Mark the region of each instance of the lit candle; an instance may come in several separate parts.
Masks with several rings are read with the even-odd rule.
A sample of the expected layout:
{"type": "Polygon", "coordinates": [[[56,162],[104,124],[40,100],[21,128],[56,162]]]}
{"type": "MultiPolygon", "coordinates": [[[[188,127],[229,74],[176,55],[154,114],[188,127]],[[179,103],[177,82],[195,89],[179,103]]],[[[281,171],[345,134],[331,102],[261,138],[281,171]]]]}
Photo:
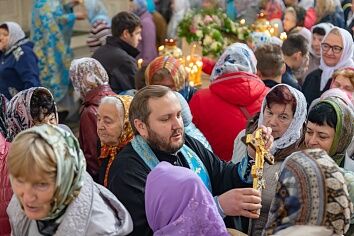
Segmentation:
{"type": "Polygon", "coordinates": [[[287,35],[286,32],[282,32],[280,35],[280,39],[284,41],[285,40],[287,39],[287,35]]]}
{"type": "Polygon", "coordinates": [[[141,69],[142,67],[143,61],[144,60],[140,58],[140,60],[139,58],[137,62],[138,64],[138,69],[141,69]]]}
{"type": "Polygon", "coordinates": [[[240,22],[241,25],[245,24],[246,20],[245,22],[245,19],[241,19],[240,22]]]}

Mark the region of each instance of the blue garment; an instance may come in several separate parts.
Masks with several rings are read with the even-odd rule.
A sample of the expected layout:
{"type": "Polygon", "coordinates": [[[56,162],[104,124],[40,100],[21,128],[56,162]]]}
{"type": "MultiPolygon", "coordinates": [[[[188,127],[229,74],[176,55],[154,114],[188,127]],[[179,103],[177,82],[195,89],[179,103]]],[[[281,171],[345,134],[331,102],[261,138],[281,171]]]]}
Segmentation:
{"type": "Polygon", "coordinates": [[[37,87],[40,86],[39,76],[38,61],[36,56],[33,51],[33,43],[27,39],[23,39],[17,43],[10,49],[4,53],[0,52],[0,93],[6,96],[6,98],[10,100],[17,92],[33,87],[37,87]]]}
{"type": "Polygon", "coordinates": [[[101,20],[105,22],[109,25],[107,26],[111,26],[111,20],[108,14],[107,10],[102,1],[103,0],[84,0],[84,4],[87,12],[87,17],[90,24],[92,25],[101,20]]]}
{"type": "MultiPolygon", "coordinates": [[[[193,150],[187,146],[188,145],[183,144],[179,151],[181,151],[187,162],[191,170],[197,174],[201,179],[210,192],[212,191],[211,181],[207,170],[205,166],[201,160],[193,150]]],[[[155,168],[160,162],[150,147],[144,139],[140,135],[136,135],[131,142],[133,148],[139,155],[145,163],[151,170],[155,168]]]]}
{"type": "Polygon", "coordinates": [[[282,83],[289,85],[294,88],[299,90],[300,91],[301,91],[301,87],[298,83],[298,82],[295,77],[291,69],[287,64],[286,67],[286,71],[282,76],[282,83]]]}
{"type": "Polygon", "coordinates": [[[319,23],[331,23],[335,26],[337,26],[345,29],[346,27],[344,19],[344,13],[342,8],[338,6],[337,5],[335,12],[322,18],[319,23]]]}
{"type": "Polygon", "coordinates": [[[35,45],[34,50],[39,60],[40,79],[43,86],[49,89],[52,93],[56,102],[59,102],[67,94],[70,83],[69,74],[69,69],[71,61],[73,57],[72,49],[70,47],[70,43],[72,32],[76,17],[72,10],[68,5],[64,6],[60,0],[33,0],[31,38],[35,45]]]}
{"type": "Polygon", "coordinates": [[[236,19],[237,15],[237,10],[235,6],[234,0],[227,0],[226,3],[226,13],[228,17],[234,21],[236,19]]]}
{"type": "Polygon", "coordinates": [[[189,102],[194,94],[194,92],[195,94],[197,90],[196,88],[189,85],[184,86],[180,91],[177,91],[184,97],[187,102],[189,102]]]}
{"type": "Polygon", "coordinates": [[[147,8],[149,12],[150,13],[154,13],[156,11],[155,6],[154,0],[146,0],[147,4],[147,8]]]}

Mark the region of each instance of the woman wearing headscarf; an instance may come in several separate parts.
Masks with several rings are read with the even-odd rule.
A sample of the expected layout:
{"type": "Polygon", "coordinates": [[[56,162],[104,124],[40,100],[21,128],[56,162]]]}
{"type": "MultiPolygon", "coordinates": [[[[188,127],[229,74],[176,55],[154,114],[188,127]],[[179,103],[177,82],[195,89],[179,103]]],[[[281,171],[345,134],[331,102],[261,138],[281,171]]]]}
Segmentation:
{"type": "Polygon", "coordinates": [[[250,167],[249,159],[247,155],[247,146],[242,142],[246,134],[250,134],[261,125],[267,126],[272,128],[272,135],[274,139],[273,145],[270,151],[274,157],[275,165],[264,164],[264,171],[263,176],[266,188],[262,192],[262,207],[259,218],[250,221],[248,235],[260,235],[267,221],[270,205],[276,191],[277,174],[284,160],[300,146],[302,140],[307,111],[306,110],[307,104],[304,95],[298,90],[285,84],[279,84],[272,88],[268,93],[263,101],[259,118],[255,117],[254,124],[239,133],[234,142],[233,163],[241,162],[241,167],[239,167],[240,178],[245,182],[253,182],[249,177],[250,172],[246,170],[250,167]]]}
{"type": "Polygon", "coordinates": [[[306,98],[308,105],[310,105],[313,100],[321,96],[324,91],[328,90],[331,83],[330,80],[335,70],[346,67],[354,67],[353,55],[354,51],[354,46],[352,37],[349,32],[341,28],[337,27],[333,27],[325,37],[321,43],[321,54],[320,65],[319,69],[315,70],[309,74],[306,78],[302,87],[302,91],[306,98]]]}
{"type": "Polygon", "coordinates": [[[6,211],[8,205],[12,196],[12,191],[10,181],[8,175],[8,173],[6,161],[9,147],[10,147],[10,143],[6,141],[7,125],[5,121],[6,109],[6,98],[0,93],[0,180],[1,178],[0,185],[0,192],[4,194],[0,194],[0,235],[4,236],[11,234],[11,229],[6,211]]]}
{"type": "Polygon", "coordinates": [[[60,112],[70,111],[73,105],[72,96],[70,89],[69,69],[73,54],[70,45],[73,27],[76,20],[82,20],[86,18],[86,15],[82,12],[77,11],[73,12],[73,5],[78,4],[82,0],[69,0],[67,4],[65,4],[60,0],[35,0],[33,1],[31,31],[31,39],[35,44],[34,51],[39,60],[40,81],[42,85],[51,91],[58,106],[60,112]]]}
{"type": "Polygon", "coordinates": [[[256,113],[260,111],[262,101],[266,94],[268,89],[256,74],[256,67],[257,61],[252,51],[245,44],[235,43],[228,47],[219,59],[214,68],[210,78],[211,82],[208,88],[202,89],[197,92],[189,103],[193,117],[193,122],[201,131],[210,143],[215,154],[220,158],[227,161],[231,161],[234,140],[240,131],[246,127],[247,119],[252,117],[256,113]]]}
{"type": "Polygon", "coordinates": [[[212,152],[212,150],[211,146],[208,141],[202,133],[194,124],[192,121],[192,116],[190,108],[187,101],[186,100],[180,93],[176,92],[175,92],[180,102],[182,110],[181,109],[181,114],[183,121],[185,134],[186,134],[196,139],[203,144],[206,148],[212,152]]]}
{"type": "Polygon", "coordinates": [[[263,235],[316,235],[320,236],[333,235],[343,235],[349,230],[350,218],[353,212],[353,205],[348,194],[348,189],[343,175],[337,164],[327,155],[325,151],[318,149],[313,149],[294,153],[285,160],[281,169],[279,179],[276,188],[276,195],[272,202],[270,213],[263,235]]]}
{"type": "Polygon", "coordinates": [[[326,34],[332,29],[333,25],[329,23],[321,23],[316,25],[311,28],[311,36],[309,52],[310,52],[309,57],[309,64],[308,69],[305,75],[305,78],[310,73],[315,70],[319,68],[320,64],[321,54],[321,43],[326,34]]]}
{"type": "Polygon", "coordinates": [[[142,28],[141,35],[141,40],[138,45],[138,49],[141,53],[136,57],[143,60],[143,65],[147,65],[154,59],[158,56],[156,45],[156,27],[152,15],[148,12],[146,0],[133,0],[129,2],[129,7],[130,11],[139,16],[141,23],[142,28]]]}
{"type": "Polygon", "coordinates": [[[111,166],[118,154],[133,138],[133,131],[129,119],[129,110],[133,97],[126,95],[116,95],[114,96],[109,96],[102,99],[97,114],[97,132],[101,143],[99,160],[100,162],[99,179],[99,183],[107,187],[108,185],[109,175],[111,166]]]}
{"type": "Polygon", "coordinates": [[[167,30],[167,37],[171,39],[177,39],[177,28],[180,22],[184,17],[188,10],[189,11],[191,9],[190,2],[189,0],[173,0],[172,3],[171,7],[172,9],[172,16],[170,21],[169,22],[167,30]]]}
{"type": "Polygon", "coordinates": [[[172,165],[166,162],[161,162],[151,171],[147,177],[145,192],[145,209],[148,222],[150,227],[154,232],[154,236],[165,235],[184,235],[225,236],[229,235],[212,196],[199,177],[194,172],[189,169],[172,165]]]}
{"type": "MultiPolygon", "coordinates": [[[[41,87],[37,87],[21,91],[12,98],[9,102],[6,115],[8,128],[7,140],[11,142],[18,133],[33,126],[42,124],[44,123],[56,125],[58,124],[58,115],[56,105],[53,96],[47,88],[41,87]]],[[[69,128],[65,126],[65,129],[69,129],[69,128]]]]}
{"type": "Polygon", "coordinates": [[[38,60],[33,51],[33,43],[27,39],[21,27],[16,22],[5,22],[0,24],[0,92],[8,98],[6,99],[10,99],[18,92],[28,88],[40,86],[39,75],[38,60]]]}
{"type": "Polygon", "coordinates": [[[126,235],[131,232],[133,227],[130,215],[125,208],[112,193],[102,186],[95,183],[85,170],[86,163],[77,139],[70,133],[57,127],[49,125],[41,125],[22,132],[14,139],[8,157],[8,167],[14,195],[8,207],[8,213],[12,229],[12,235],[83,235],[126,235]]]}
{"type": "Polygon", "coordinates": [[[79,140],[81,149],[82,149],[87,162],[87,170],[96,182],[98,179],[99,166],[98,159],[99,154],[98,150],[99,138],[97,134],[97,110],[101,100],[103,97],[115,94],[109,85],[109,78],[107,73],[101,64],[96,60],[92,58],[80,58],[72,61],[70,68],[70,78],[75,90],[78,91],[83,102],[80,113],[80,121],[79,140]]]}
{"type": "Polygon", "coordinates": [[[304,145],[307,148],[321,148],[326,151],[331,158],[338,164],[338,166],[351,171],[354,171],[353,165],[350,165],[352,160],[349,160],[354,156],[349,157],[346,152],[353,138],[354,130],[354,117],[353,113],[348,106],[344,103],[342,99],[335,97],[328,97],[320,101],[312,107],[308,114],[305,134],[304,145]]]}
{"type": "Polygon", "coordinates": [[[178,92],[189,102],[196,91],[194,87],[190,86],[187,79],[187,74],[184,67],[179,60],[171,56],[160,56],[153,60],[148,66],[145,71],[145,81],[146,85],[162,85],[168,87],[172,90],[178,92]]]}

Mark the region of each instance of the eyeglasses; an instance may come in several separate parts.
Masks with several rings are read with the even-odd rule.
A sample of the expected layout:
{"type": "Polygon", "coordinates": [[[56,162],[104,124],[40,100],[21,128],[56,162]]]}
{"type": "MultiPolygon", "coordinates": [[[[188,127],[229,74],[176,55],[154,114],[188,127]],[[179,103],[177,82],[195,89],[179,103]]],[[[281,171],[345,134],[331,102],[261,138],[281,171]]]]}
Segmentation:
{"type": "Polygon", "coordinates": [[[339,54],[343,49],[342,47],[334,45],[335,46],[332,46],[326,43],[321,43],[321,47],[324,52],[328,52],[331,48],[334,54],[339,54]]]}

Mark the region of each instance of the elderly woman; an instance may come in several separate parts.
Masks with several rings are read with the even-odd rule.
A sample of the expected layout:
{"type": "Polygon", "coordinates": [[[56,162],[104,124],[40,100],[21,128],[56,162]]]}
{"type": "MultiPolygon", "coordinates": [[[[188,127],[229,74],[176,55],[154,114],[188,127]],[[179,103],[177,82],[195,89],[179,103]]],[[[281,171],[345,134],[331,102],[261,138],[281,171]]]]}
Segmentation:
{"type": "Polygon", "coordinates": [[[354,130],[354,118],[353,113],[350,109],[341,99],[333,97],[329,97],[320,101],[312,107],[308,114],[305,137],[304,144],[307,148],[321,148],[326,151],[339,166],[354,172],[354,167],[349,167],[350,161],[346,155],[346,151],[353,138],[354,130]]]}
{"type": "Polygon", "coordinates": [[[311,33],[308,29],[304,27],[304,23],[306,14],[306,10],[303,8],[299,6],[291,6],[286,9],[284,15],[283,24],[284,30],[288,35],[294,33],[298,33],[300,34],[309,41],[310,41],[311,37],[311,33]]]}
{"type": "Polygon", "coordinates": [[[315,70],[309,74],[306,78],[302,87],[306,99],[309,106],[313,100],[321,96],[323,92],[329,89],[330,84],[330,80],[335,70],[342,68],[349,67],[353,67],[354,63],[353,58],[354,46],[352,37],[349,32],[341,28],[333,27],[329,32],[324,38],[321,44],[321,54],[320,65],[319,69],[315,70]]]}
{"type": "Polygon", "coordinates": [[[353,102],[353,106],[354,104],[354,65],[353,67],[349,67],[337,70],[333,75],[332,77],[332,81],[330,87],[331,88],[338,88],[340,89],[347,94],[347,95],[353,102]]]}
{"type": "Polygon", "coordinates": [[[185,235],[224,236],[229,235],[227,231],[224,223],[218,211],[213,197],[199,177],[194,172],[187,168],[174,166],[167,162],[161,162],[151,171],[147,177],[145,192],[145,209],[147,218],[149,225],[154,232],[154,236],[171,235],[185,235]]]}
{"type": "MultiPolygon", "coordinates": [[[[259,219],[251,220],[248,235],[260,235],[266,223],[272,199],[273,199],[276,189],[277,174],[285,158],[297,149],[301,143],[303,134],[303,130],[306,120],[306,110],[307,104],[304,95],[296,89],[284,84],[280,84],[272,88],[268,93],[263,101],[262,107],[259,116],[258,121],[254,121],[254,124],[248,128],[247,133],[252,133],[255,129],[261,125],[267,126],[272,128],[272,134],[274,141],[271,151],[275,158],[275,165],[264,164],[264,172],[263,176],[266,182],[266,187],[262,192],[262,207],[259,219]]],[[[242,141],[246,132],[244,129],[236,138],[234,144],[233,162],[236,163],[241,161],[240,174],[244,182],[252,182],[249,178],[247,169],[250,165],[247,155],[246,146],[242,141]]]]}
{"type": "Polygon", "coordinates": [[[37,88],[32,88],[22,91],[12,98],[8,105],[7,114],[8,131],[7,138],[10,141],[12,141],[16,135],[20,132],[33,126],[45,123],[47,124],[58,125],[58,118],[57,109],[52,95],[48,89],[41,87],[35,87],[37,88]]]}
{"type": "Polygon", "coordinates": [[[257,61],[252,51],[246,44],[236,43],[228,47],[219,59],[214,68],[210,78],[211,82],[208,88],[199,90],[192,98],[189,104],[192,112],[194,124],[200,129],[210,143],[215,154],[220,158],[227,161],[231,160],[232,155],[233,143],[239,132],[246,127],[246,123],[249,118],[260,110],[262,101],[266,94],[268,89],[256,74],[257,61]]]}
{"type": "Polygon", "coordinates": [[[33,51],[33,43],[28,40],[25,36],[25,34],[19,25],[14,22],[5,22],[0,24],[0,92],[9,99],[10,99],[18,92],[28,88],[40,86],[38,64],[37,66],[38,60],[33,51]]]}
{"type": "Polygon", "coordinates": [[[320,236],[339,235],[343,235],[349,230],[350,218],[353,212],[353,205],[348,194],[348,189],[341,171],[335,162],[327,155],[325,151],[317,149],[294,153],[286,159],[280,171],[279,179],[276,188],[277,189],[275,197],[272,202],[270,213],[263,235],[316,235],[320,236]]]}
{"type": "Polygon", "coordinates": [[[84,153],[87,163],[87,170],[96,182],[98,180],[99,164],[97,159],[99,155],[98,148],[99,139],[97,133],[97,112],[100,101],[103,97],[115,94],[109,85],[109,77],[102,65],[96,60],[92,58],[80,58],[82,59],[73,60],[70,69],[70,78],[76,91],[78,91],[83,102],[80,114],[80,123],[79,138],[80,146],[84,153]]]}
{"type": "Polygon", "coordinates": [[[170,56],[160,56],[153,60],[148,66],[145,71],[145,81],[146,85],[162,85],[168,87],[172,90],[181,93],[188,103],[196,91],[196,89],[188,84],[186,71],[180,61],[170,56]]]}
{"type": "Polygon", "coordinates": [[[126,235],[132,231],[132,222],[129,214],[123,205],[116,199],[114,195],[105,188],[95,183],[85,170],[86,164],[84,157],[77,140],[73,135],[57,127],[49,125],[40,125],[29,129],[20,133],[13,141],[8,157],[8,167],[14,195],[9,205],[8,210],[13,235],[122,235],[126,235]]]}
{"type": "Polygon", "coordinates": [[[107,187],[109,183],[108,182],[110,169],[112,164],[120,150],[127,144],[131,141],[133,137],[133,132],[129,120],[129,110],[131,102],[133,98],[131,96],[123,95],[117,95],[115,96],[109,96],[102,99],[97,112],[97,132],[101,142],[101,149],[99,159],[101,163],[99,174],[99,183],[107,187]]]}

